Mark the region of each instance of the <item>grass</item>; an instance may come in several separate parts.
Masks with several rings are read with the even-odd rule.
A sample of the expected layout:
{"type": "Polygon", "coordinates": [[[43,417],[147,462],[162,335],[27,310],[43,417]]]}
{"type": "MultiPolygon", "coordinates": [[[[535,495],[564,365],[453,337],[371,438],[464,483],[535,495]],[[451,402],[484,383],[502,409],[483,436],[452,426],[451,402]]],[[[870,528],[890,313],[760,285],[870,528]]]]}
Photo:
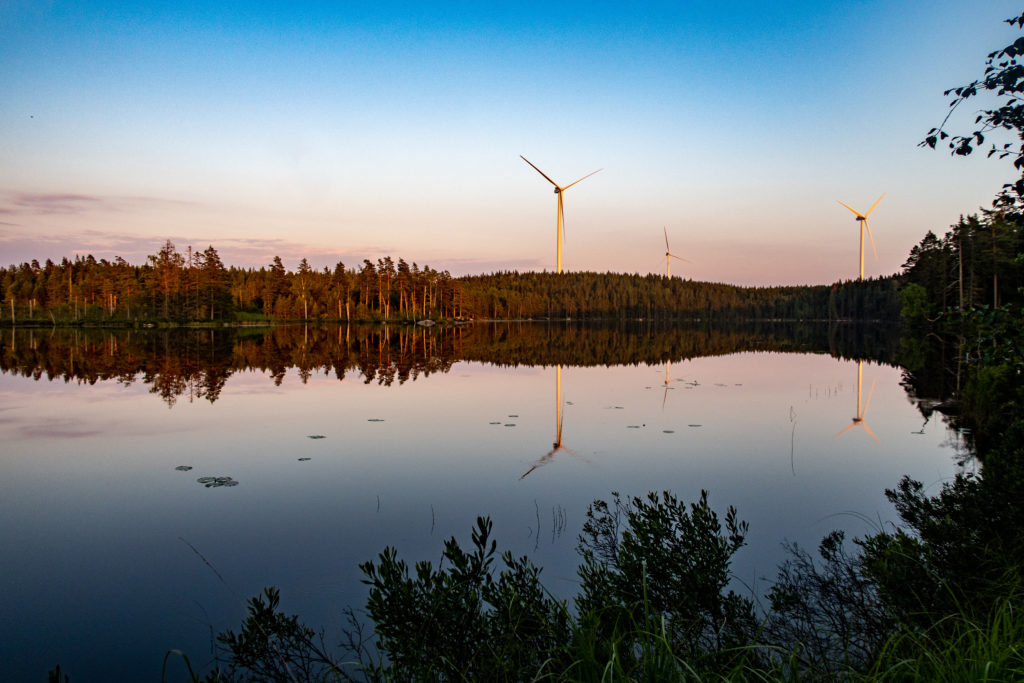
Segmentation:
{"type": "Polygon", "coordinates": [[[1024,621],[1019,600],[1011,597],[1000,601],[985,622],[979,622],[963,614],[939,620],[927,629],[921,631],[906,628],[892,636],[887,642],[875,665],[866,675],[868,681],[969,681],[988,682],[1024,680],[1024,621]]]}

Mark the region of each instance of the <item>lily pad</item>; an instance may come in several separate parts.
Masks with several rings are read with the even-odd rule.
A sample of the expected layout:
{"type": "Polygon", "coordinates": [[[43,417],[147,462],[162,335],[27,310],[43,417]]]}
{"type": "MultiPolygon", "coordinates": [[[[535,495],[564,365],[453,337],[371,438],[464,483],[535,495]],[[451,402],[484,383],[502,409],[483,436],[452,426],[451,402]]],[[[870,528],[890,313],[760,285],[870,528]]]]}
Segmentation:
{"type": "Polygon", "coordinates": [[[193,466],[181,465],[176,467],[175,468],[176,471],[189,471],[193,469],[193,466]]]}
{"type": "Polygon", "coordinates": [[[213,477],[205,476],[197,479],[196,481],[208,488],[221,487],[230,487],[237,486],[239,482],[228,476],[213,477]]]}
{"type": "Polygon", "coordinates": [[[297,459],[300,462],[312,460],[311,459],[310,457],[301,457],[297,459]]]}
{"type": "Polygon", "coordinates": [[[308,435],[309,440],[310,439],[322,439],[327,438],[323,435],[318,434],[316,435],[308,435]]]}
{"type": "Polygon", "coordinates": [[[367,420],[369,421],[367,422],[383,422],[384,420],[385,419],[377,418],[371,418],[367,420]]]}

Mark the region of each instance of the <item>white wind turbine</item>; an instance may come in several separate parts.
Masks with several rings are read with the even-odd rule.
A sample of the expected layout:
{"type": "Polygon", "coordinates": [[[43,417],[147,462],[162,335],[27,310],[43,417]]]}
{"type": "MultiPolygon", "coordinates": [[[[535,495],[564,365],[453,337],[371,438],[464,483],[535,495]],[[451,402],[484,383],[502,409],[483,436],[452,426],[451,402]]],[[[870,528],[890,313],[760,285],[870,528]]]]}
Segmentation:
{"type": "Polygon", "coordinates": [[[557,200],[557,231],[556,235],[557,249],[557,272],[562,273],[562,245],[564,230],[564,215],[562,195],[564,191],[588,177],[595,174],[603,169],[592,172],[565,186],[560,186],[527,159],[520,155],[523,160],[532,167],[554,186],[554,192],[558,195],[557,200]]]}
{"type": "Polygon", "coordinates": [[[885,195],[884,191],[883,194],[867,212],[862,214],[843,202],[838,202],[856,215],[856,220],[861,224],[860,235],[859,279],[863,281],[864,275],[864,232],[867,231],[876,260],[877,260],[877,251],[868,225],[867,218],[885,195]]]}
{"type": "Polygon", "coordinates": [[[686,262],[691,263],[689,260],[671,253],[669,245],[669,241],[667,235],[667,229],[663,226],[666,248],[665,256],[666,258],[666,277],[670,278],[670,259],[673,258],[686,262]]]}

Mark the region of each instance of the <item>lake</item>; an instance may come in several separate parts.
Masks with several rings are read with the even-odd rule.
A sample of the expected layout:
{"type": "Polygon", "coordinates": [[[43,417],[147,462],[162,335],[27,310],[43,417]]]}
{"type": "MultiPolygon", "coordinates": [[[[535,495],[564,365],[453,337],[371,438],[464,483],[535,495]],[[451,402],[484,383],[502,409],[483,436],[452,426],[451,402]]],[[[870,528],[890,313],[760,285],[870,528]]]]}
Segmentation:
{"type": "MultiPolygon", "coordinates": [[[[281,588],[283,608],[338,641],[345,606],[361,607],[366,594],[358,567],[391,544],[406,561],[438,560],[447,537],[467,541],[477,515],[490,515],[499,547],[535,559],[546,588],[566,599],[576,590],[576,539],[589,502],[617,491],[627,496],[668,489],[690,502],[705,488],[720,515],[732,504],[751,529],[733,567],[737,587],[762,595],[776,571],[785,539],[810,547],[837,527],[857,536],[890,525],[896,517],[883,492],[908,473],[934,491],[962,469],[966,454],[958,436],[918,397],[892,356],[897,342],[879,331],[765,328],[742,330],[473,324],[456,328],[292,328],[180,331],[1,330],[0,335],[0,502],[0,581],[0,661],[9,680],[40,680],[58,663],[73,683],[97,680],[158,680],[165,651],[180,648],[200,667],[211,664],[211,634],[240,625],[247,599],[271,584],[281,588]]],[[[177,662],[170,680],[185,680],[177,662]]]]}

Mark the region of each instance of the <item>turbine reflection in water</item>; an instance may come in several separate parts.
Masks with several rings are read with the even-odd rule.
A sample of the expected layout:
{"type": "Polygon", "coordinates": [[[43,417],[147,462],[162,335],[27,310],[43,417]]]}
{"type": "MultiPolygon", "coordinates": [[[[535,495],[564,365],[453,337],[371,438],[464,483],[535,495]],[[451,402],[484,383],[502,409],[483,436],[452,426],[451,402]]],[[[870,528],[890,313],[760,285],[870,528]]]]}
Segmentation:
{"type": "Polygon", "coordinates": [[[861,406],[863,375],[863,360],[858,360],[857,383],[857,412],[850,425],[833,436],[836,438],[857,426],[862,427],[880,447],[881,443],[871,430],[865,420],[867,411],[874,389],[874,381],[866,401],[861,406]]]}
{"type": "Polygon", "coordinates": [[[565,451],[575,456],[574,452],[563,445],[563,425],[561,377],[562,365],[556,365],[556,436],[552,450],[536,461],[520,478],[520,481],[538,468],[550,463],[558,451],[565,451]]]}

